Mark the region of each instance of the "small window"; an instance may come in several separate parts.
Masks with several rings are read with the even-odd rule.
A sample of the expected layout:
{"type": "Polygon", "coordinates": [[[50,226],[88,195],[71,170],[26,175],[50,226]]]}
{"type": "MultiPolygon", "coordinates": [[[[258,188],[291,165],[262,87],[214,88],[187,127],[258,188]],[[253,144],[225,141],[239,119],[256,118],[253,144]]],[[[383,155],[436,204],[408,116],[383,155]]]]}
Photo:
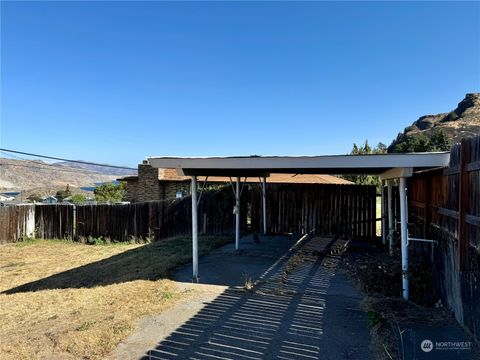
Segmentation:
{"type": "Polygon", "coordinates": [[[179,189],[176,193],[176,198],[182,198],[183,196],[183,192],[180,190],[179,189]]]}

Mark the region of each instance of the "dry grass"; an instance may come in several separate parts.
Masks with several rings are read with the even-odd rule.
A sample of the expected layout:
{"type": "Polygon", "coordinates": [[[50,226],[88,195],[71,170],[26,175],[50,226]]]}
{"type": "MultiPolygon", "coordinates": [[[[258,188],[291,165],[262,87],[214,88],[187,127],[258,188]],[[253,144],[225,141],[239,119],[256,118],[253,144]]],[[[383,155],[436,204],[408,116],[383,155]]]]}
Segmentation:
{"type": "MultiPolygon", "coordinates": [[[[0,337],[0,359],[97,359],[105,357],[118,343],[132,332],[141,317],[161,312],[170,306],[183,295],[167,277],[169,270],[179,264],[189,261],[191,254],[191,244],[188,238],[177,238],[146,245],[109,245],[95,246],[59,241],[36,241],[16,245],[12,244],[0,246],[0,316],[1,320],[0,337]]],[[[200,238],[200,252],[204,253],[229,241],[228,237],[200,238]]]]}

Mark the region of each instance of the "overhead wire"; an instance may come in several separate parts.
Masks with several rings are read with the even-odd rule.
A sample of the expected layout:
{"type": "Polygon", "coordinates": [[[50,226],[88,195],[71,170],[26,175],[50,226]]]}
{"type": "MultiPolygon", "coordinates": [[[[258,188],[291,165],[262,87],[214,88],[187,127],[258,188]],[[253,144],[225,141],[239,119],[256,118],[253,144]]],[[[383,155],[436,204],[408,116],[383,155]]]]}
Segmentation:
{"type": "Polygon", "coordinates": [[[123,166],[97,163],[79,160],[75,160],[64,158],[56,157],[52,156],[26,152],[16,150],[1,148],[0,149],[1,152],[13,153],[18,154],[42,158],[62,161],[87,165],[93,165],[103,167],[113,168],[120,169],[133,170],[137,171],[137,169],[135,168],[123,166]]]}

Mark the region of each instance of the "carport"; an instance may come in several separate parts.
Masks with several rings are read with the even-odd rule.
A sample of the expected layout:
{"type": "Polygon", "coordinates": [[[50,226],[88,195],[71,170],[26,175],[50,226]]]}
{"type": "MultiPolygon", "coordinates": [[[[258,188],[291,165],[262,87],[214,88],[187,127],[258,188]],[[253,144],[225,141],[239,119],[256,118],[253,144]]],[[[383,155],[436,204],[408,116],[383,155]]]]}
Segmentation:
{"type": "Polygon", "coordinates": [[[406,179],[417,172],[449,166],[450,153],[444,152],[426,153],[357,155],[301,156],[258,156],[236,157],[168,157],[156,156],[148,158],[151,166],[159,168],[169,168],[176,169],[179,175],[191,177],[192,223],[192,246],[193,280],[198,279],[198,219],[197,208],[201,195],[209,176],[222,176],[235,178],[234,194],[236,201],[235,211],[236,217],[235,242],[235,248],[240,249],[240,208],[239,204],[243,183],[248,178],[258,178],[262,184],[263,206],[263,228],[265,233],[267,228],[266,219],[266,203],[267,179],[271,173],[318,174],[329,174],[338,175],[347,174],[370,175],[379,175],[383,185],[387,187],[386,195],[382,185],[382,204],[384,204],[383,198],[387,197],[388,226],[384,217],[386,209],[382,208],[382,236],[384,243],[388,242],[391,250],[393,242],[394,223],[392,215],[392,183],[397,179],[399,187],[400,207],[400,228],[403,280],[402,289],[404,298],[408,299],[409,295],[408,272],[408,241],[424,240],[409,238],[408,231],[407,188],[406,179]],[[197,196],[197,176],[205,176],[206,179],[199,196],[197,196]]]}

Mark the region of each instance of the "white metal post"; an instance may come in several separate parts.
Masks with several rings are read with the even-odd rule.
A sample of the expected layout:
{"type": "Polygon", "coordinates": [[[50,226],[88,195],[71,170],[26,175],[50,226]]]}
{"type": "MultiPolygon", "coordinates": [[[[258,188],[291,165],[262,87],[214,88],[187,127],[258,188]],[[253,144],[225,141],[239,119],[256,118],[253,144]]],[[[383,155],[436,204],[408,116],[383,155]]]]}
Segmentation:
{"type": "Polygon", "coordinates": [[[393,240],[394,228],[393,219],[392,198],[392,181],[394,180],[387,180],[387,192],[388,222],[388,232],[389,248],[389,252],[391,256],[393,253],[393,240]]]}
{"type": "Polygon", "coordinates": [[[193,281],[198,281],[198,225],[197,202],[197,180],[196,176],[192,176],[191,181],[191,190],[192,212],[192,252],[193,274],[193,281]]]}
{"type": "Polygon", "coordinates": [[[240,229],[240,177],[236,177],[236,192],[235,199],[236,197],[235,212],[236,217],[235,240],[235,249],[237,250],[239,249],[240,229]]]}
{"type": "Polygon", "coordinates": [[[408,268],[409,267],[408,260],[408,220],[407,207],[406,178],[401,176],[399,184],[400,201],[401,233],[401,246],[402,274],[402,278],[403,298],[408,301],[409,295],[409,291],[408,268]]]}
{"type": "Polygon", "coordinates": [[[385,197],[384,182],[385,181],[381,180],[381,229],[382,241],[383,245],[387,244],[386,224],[385,197]]]}
{"type": "Polygon", "coordinates": [[[267,233],[267,212],[266,205],[267,207],[266,200],[266,177],[263,177],[262,182],[262,197],[263,195],[262,201],[263,199],[262,203],[263,207],[262,206],[263,214],[263,232],[265,236],[267,233]]]}

